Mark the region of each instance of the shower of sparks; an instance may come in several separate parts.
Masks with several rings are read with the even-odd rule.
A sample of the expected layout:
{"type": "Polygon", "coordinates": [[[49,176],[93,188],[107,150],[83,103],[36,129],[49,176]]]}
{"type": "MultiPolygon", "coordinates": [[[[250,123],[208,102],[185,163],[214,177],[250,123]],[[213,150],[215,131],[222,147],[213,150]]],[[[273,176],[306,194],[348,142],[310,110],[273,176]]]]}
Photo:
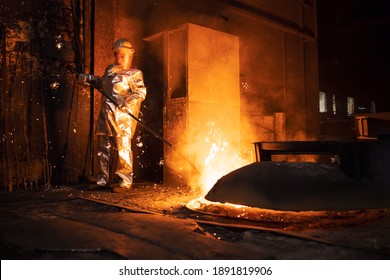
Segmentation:
{"type": "Polygon", "coordinates": [[[248,91],[250,88],[248,83],[247,82],[243,82],[241,83],[243,90],[248,91]]]}
{"type": "Polygon", "coordinates": [[[63,47],[63,43],[59,42],[57,44],[56,42],[56,47],[57,49],[61,49],[63,47]]]}
{"type": "Polygon", "coordinates": [[[136,144],[139,148],[142,148],[143,147],[143,143],[141,142],[140,142],[136,144]]]}
{"type": "Polygon", "coordinates": [[[58,90],[60,86],[60,83],[56,81],[54,83],[53,81],[50,85],[50,87],[54,90],[58,90]]]}
{"type": "Polygon", "coordinates": [[[62,37],[63,36],[60,35],[56,36],[56,45],[55,43],[56,48],[60,50],[64,45],[61,41],[62,37]]]}

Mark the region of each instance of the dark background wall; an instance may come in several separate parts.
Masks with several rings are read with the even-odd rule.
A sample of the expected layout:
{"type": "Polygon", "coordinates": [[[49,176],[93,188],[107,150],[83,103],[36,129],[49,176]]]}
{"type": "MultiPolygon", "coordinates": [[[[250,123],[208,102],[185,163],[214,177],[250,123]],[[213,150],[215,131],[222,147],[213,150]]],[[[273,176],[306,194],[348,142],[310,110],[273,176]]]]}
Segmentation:
{"type": "Polygon", "coordinates": [[[387,34],[390,26],[389,1],[375,0],[371,1],[363,0],[350,1],[346,0],[318,0],[318,38],[320,91],[325,92],[328,98],[328,112],[322,114],[320,124],[320,133],[325,137],[350,139],[356,136],[354,115],[347,115],[347,96],[355,99],[355,113],[360,114],[372,113],[373,109],[370,102],[374,102],[376,112],[390,112],[390,85],[389,81],[390,71],[390,57],[389,52],[390,40],[387,34]],[[332,99],[334,95],[336,102],[336,115],[332,109],[332,99]]]}
{"type": "Polygon", "coordinates": [[[345,101],[348,96],[357,98],[358,112],[369,112],[370,101],[376,101],[376,108],[378,112],[390,111],[390,52],[390,40],[388,33],[390,26],[390,1],[376,0],[358,0],[354,1],[342,0],[318,0],[319,60],[320,90],[333,94],[344,103],[341,107],[340,117],[346,117],[345,101]]]}
{"type": "Polygon", "coordinates": [[[63,66],[68,63],[80,65],[83,56],[82,41],[81,2],[75,1],[48,0],[50,1],[2,1],[0,5],[0,20],[3,26],[2,39],[5,44],[2,48],[1,124],[2,142],[1,154],[3,182],[26,185],[34,184],[38,179],[42,182],[43,170],[45,170],[45,182],[76,182],[85,169],[88,128],[87,118],[89,109],[89,93],[76,85],[74,78],[66,73],[63,66]]]}

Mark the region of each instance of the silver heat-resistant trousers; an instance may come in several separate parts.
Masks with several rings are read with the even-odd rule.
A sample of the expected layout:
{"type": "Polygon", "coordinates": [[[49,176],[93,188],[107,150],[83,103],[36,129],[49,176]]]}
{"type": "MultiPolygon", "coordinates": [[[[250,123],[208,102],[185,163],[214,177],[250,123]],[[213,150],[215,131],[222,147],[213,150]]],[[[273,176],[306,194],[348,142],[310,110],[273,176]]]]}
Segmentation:
{"type": "Polygon", "coordinates": [[[110,175],[110,170],[112,151],[117,151],[118,155],[117,156],[116,170],[115,173],[123,180],[120,187],[126,187],[130,188],[132,184],[133,180],[133,153],[131,149],[131,136],[116,137],[104,135],[99,135],[97,140],[98,140],[97,154],[100,168],[97,180],[97,185],[105,185],[108,183],[110,175]],[[112,142],[115,141],[115,144],[112,142]]]}

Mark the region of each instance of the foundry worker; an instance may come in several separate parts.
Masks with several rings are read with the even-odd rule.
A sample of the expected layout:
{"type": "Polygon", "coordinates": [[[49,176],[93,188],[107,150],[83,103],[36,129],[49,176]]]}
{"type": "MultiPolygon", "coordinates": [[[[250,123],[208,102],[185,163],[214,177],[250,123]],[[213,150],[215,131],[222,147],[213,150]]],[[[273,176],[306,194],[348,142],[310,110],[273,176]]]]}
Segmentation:
{"type": "Polygon", "coordinates": [[[115,105],[109,100],[106,97],[102,96],[100,112],[97,123],[97,155],[99,163],[99,172],[97,178],[96,185],[89,189],[95,189],[111,187],[114,192],[124,192],[131,188],[133,181],[133,155],[131,147],[131,140],[134,135],[137,122],[126,112],[129,112],[136,117],[139,115],[141,102],[146,98],[146,88],[144,84],[142,72],[134,67],[132,65],[134,50],[131,44],[128,40],[121,38],[114,43],[113,50],[115,57],[115,62],[107,67],[104,74],[101,78],[92,75],[84,74],[80,74],[79,79],[82,82],[87,82],[92,84],[100,89],[115,100],[117,104],[115,105]],[[114,185],[110,180],[110,171],[112,167],[121,180],[120,185],[114,185]],[[117,154],[117,162],[116,166],[110,167],[111,155],[114,150],[117,154]]]}

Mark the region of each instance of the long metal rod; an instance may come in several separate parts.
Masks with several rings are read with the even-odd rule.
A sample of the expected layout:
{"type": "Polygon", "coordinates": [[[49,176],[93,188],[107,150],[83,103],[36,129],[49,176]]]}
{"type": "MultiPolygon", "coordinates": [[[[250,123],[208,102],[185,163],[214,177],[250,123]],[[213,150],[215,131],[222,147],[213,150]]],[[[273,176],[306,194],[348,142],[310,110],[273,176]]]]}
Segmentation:
{"type": "MultiPolygon", "coordinates": [[[[193,169],[199,173],[201,172],[194,166],[190,160],[183,155],[177,151],[176,147],[171,143],[148,126],[138,118],[131,113],[127,111],[128,114],[144,128],[148,131],[154,136],[168,146],[173,150],[187,162],[193,169]]],[[[116,106],[120,105],[109,95],[100,89],[96,87],[92,84],[89,85],[91,85],[105,97],[116,106]]],[[[74,68],[69,65],[65,65],[65,68],[72,73],[76,75],[80,75],[74,68]]]]}

